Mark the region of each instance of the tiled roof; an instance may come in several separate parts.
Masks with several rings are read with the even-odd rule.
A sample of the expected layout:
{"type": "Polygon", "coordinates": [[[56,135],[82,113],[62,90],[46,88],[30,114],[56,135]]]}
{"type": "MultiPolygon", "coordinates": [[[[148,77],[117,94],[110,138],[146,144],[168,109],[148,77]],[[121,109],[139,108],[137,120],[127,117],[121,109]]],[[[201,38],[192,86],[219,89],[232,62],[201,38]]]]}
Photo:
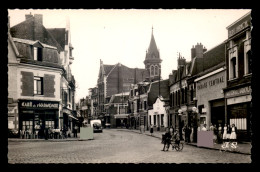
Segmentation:
{"type": "Polygon", "coordinates": [[[47,28],[47,31],[52,34],[52,35],[55,39],[60,45],[64,50],[65,48],[65,33],[66,35],[65,30],[65,28],[47,28]]]}
{"type": "Polygon", "coordinates": [[[10,28],[10,32],[12,36],[13,37],[22,39],[31,40],[35,41],[38,40],[43,43],[52,46],[57,47],[58,51],[63,51],[63,49],[60,45],[55,39],[49,31],[40,23],[35,21],[35,17],[32,17],[10,28]]]}
{"type": "Polygon", "coordinates": [[[109,73],[113,68],[114,67],[116,66],[114,65],[103,65],[105,74],[108,75],[109,73]]]}
{"type": "Polygon", "coordinates": [[[206,70],[215,66],[225,61],[225,43],[223,42],[210,50],[206,51],[203,55],[203,58],[197,58],[193,59],[195,60],[193,68],[191,72],[191,75],[195,75],[206,70]]]}
{"type": "MultiPolygon", "coordinates": [[[[156,100],[159,95],[159,81],[157,81],[152,83],[151,82],[150,88],[148,94],[148,106],[152,106],[156,100]]],[[[164,80],[160,81],[160,95],[166,100],[170,99],[169,98],[169,79],[164,80]]]]}

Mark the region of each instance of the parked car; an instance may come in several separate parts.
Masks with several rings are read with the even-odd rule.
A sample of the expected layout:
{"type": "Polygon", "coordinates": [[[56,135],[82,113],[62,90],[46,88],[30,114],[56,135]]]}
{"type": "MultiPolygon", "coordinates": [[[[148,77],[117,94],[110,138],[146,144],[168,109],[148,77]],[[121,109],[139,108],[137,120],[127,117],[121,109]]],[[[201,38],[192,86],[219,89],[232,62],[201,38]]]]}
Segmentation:
{"type": "Polygon", "coordinates": [[[101,120],[91,120],[90,123],[91,127],[93,127],[93,131],[94,133],[99,132],[103,132],[102,127],[101,120]]]}

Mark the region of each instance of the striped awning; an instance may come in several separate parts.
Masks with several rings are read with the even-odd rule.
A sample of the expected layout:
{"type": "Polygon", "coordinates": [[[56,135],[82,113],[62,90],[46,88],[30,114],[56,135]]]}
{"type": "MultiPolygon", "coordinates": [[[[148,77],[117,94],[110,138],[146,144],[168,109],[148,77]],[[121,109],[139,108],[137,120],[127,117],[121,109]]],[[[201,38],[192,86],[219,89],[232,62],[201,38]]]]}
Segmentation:
{"type": "Polygon", "coordinates": [[[123,118],[128,118],[129,114],[117,114],[113,116],[117,119],[120,118],[122,119],[123,118]]]}

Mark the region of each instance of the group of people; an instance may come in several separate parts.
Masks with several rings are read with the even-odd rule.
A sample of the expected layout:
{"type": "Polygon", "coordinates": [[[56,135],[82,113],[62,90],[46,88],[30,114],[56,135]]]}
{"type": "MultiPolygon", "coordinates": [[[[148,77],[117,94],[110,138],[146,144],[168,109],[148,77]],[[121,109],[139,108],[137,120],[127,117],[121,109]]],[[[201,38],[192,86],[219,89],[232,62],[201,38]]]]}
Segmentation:
{"type": "MultiPolygon", "coordinates": [[[[60,129],[56,128],[55,130],[54,127],[45,127],[45,129],[41,128],[43,127],[37,123],[34,127],[34,134],[32,128],[27,128],[29,127],[25,126],[25,129],[21,131],[21,138],[26,138],[24,139],[33,138],[37,139],[39,138],[52,139],[65,138],[72,137],[71,130],[69,126],[67,129],[66,125],[60,129]],[[31,136],[33,135],[34,137],[31,136]]],[[[73,129],[73,133],[74,135],[73,137],[77,138],[78,127],[76,124],[73,129]]]]}
{"type": "Polygon", "coordinates": [[[177,128],[175,131],[171,130],[171,132],[169,128],[166,128],[166,132],[163,136],[162,138],[162,142],[164,145],[162,152],[163,151],[168,151],[168,150],[170,146],[171,140],[176,144],[179,145],[181,139],[180,136],[179,131],[177,128]]]}
{"type": "MultiPolygon", "coordinates": [[[[218,128],[216,124],[211,124],[209,128],[210,131],[213,131],[213,139],[215,144],[218,143],[220,143],[230,141],[236,141],[237,137],[237,128],[234,123],[233,125],[232,123],[231,127],[229,124],[224,124],[223,128],[220,123],[219,125],[218,123],[218,128]]],[[[206,124],[205,123],[203,128],[206,128],[206,124]]]]}

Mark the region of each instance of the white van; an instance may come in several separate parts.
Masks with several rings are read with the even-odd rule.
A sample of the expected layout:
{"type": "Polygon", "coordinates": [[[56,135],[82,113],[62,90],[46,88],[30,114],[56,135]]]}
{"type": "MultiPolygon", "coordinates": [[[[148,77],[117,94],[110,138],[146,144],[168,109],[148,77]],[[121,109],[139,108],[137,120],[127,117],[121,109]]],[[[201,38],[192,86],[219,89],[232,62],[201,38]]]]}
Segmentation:
{"type": "Polygon", "coordinates": [[[93,131],[96,132],[102,132],[102,127],[101,120],[97,119],[98,120],[91,120],[90,123],[91,127],[93,127],[93,131]]]}

